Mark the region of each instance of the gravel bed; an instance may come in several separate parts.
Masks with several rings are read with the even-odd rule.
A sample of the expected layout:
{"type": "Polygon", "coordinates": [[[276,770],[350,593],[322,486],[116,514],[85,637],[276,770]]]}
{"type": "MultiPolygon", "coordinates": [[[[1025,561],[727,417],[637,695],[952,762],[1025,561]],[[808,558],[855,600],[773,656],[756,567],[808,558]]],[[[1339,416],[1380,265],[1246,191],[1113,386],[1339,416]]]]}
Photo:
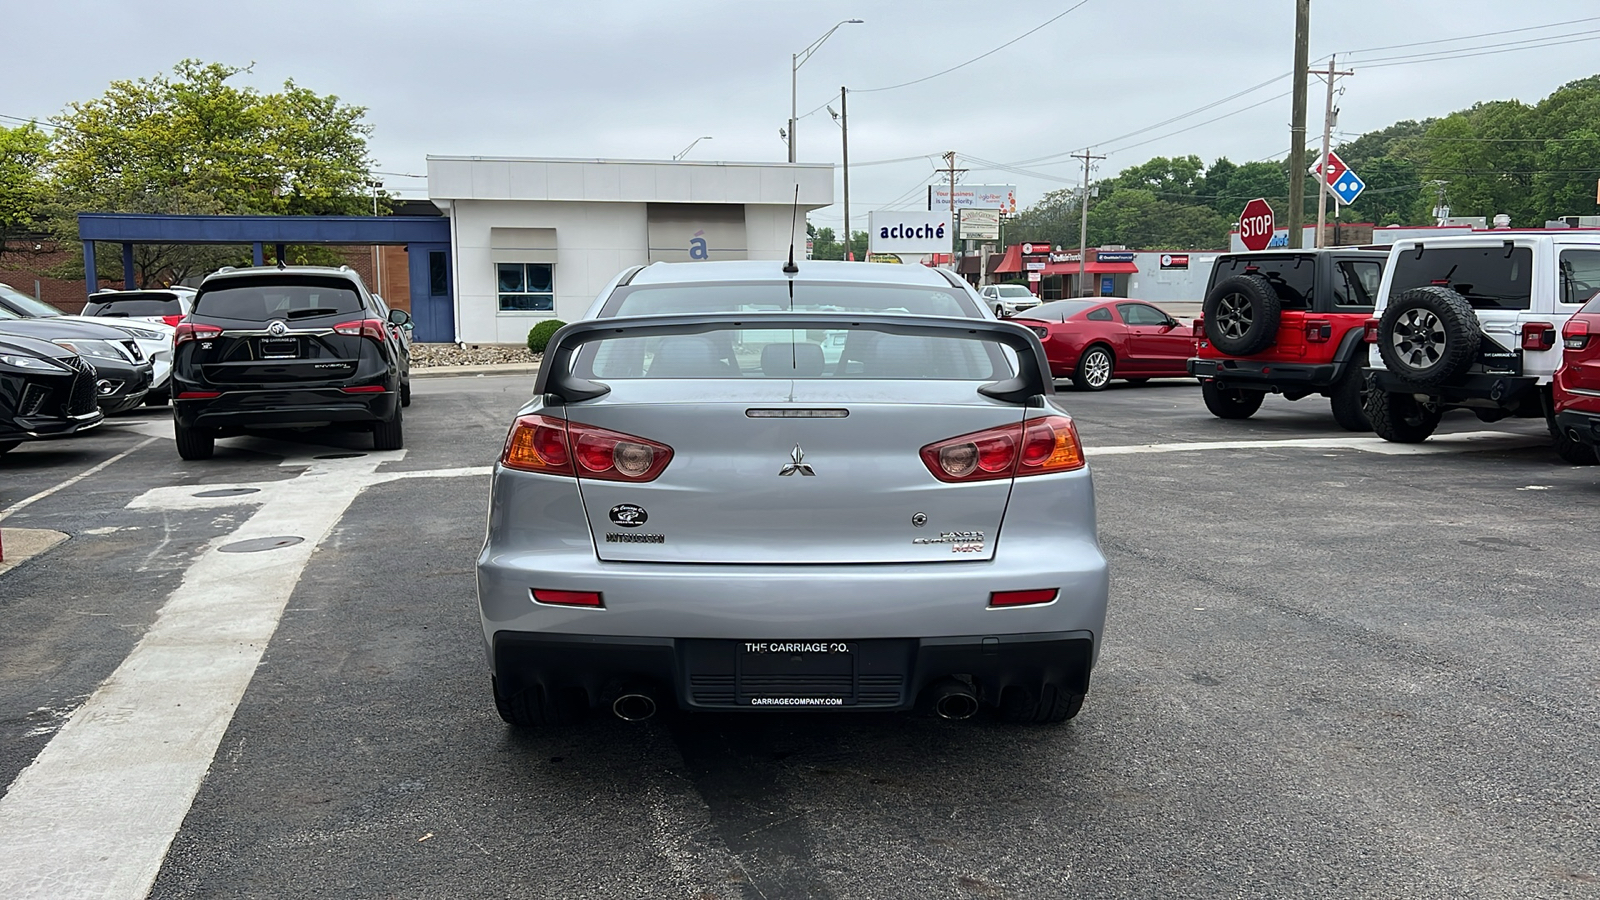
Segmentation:
{"type": "Polygon", "coordinates": [[[538,363],[543,354],[532,354],[524,344],[472,344],[414,343],[411,349],[412,367],[421,368],[440,366],[473,365],[487,365],[509,363],[538,363]]]}

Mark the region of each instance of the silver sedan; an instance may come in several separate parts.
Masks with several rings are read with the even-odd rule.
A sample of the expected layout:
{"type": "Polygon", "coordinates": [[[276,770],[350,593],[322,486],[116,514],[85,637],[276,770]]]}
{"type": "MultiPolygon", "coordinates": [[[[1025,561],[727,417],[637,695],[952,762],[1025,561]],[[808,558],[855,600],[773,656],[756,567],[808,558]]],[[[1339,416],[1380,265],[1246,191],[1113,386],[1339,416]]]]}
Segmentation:
{"type": "Polygon", "coordinates": [[[1083,703],[1105,622],[1109,577],[1097,540],[1092,482],[1075,427],[1056,401],[1039,339],[1024,327],[987,319],[964,284],[884,274],[886,266],[810,267],[763,277],[747,263],[732,282],[710,262],[627,273],[596,306],[629,314],[569,324],[550,341],[532,401],[517,413],[494,473],[487,537],[478,565],[479,601],[496,703],[504,720],[520,727],[571,722],[597,706],[628,720],[646,718],[664,704],[691,710],[930,710],[947,718],[966,718],[987,706],[1008,720],[1043,723],[1072,719],[1083,703]]]}

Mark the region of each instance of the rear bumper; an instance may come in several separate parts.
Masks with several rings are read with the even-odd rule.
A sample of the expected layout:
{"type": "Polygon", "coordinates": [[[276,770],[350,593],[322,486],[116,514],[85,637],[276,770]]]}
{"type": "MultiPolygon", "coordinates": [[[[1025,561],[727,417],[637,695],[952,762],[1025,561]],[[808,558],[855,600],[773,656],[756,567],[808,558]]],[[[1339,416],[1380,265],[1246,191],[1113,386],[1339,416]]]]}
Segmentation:
{"type": "Polygon", "coordinates": [[[1600,413],[1592,413],[1569,409],[1556,414],[1555,423],[1560,432],[1582,443],[1594,446],[1600,446],[1600,413]]]}
{"type": "Polygon", "coordinates": [[[911,709],[927,686],[948,676],[970,676],[982,701],[996,706],[1006,688],[1019,687],[1035,693],[1046,683],[1076,694],[1086,693],[1094,657],[1095,635],[1083,631],[855,641],[848,656],[802,658],[786,673],[747,673],[743,641],[567,635],[537,635],[500,631],[492,636],[492,661],[501,693],[512,694],[537,686],[549,694],[580,688],[593,706],[601,704],[624,692],[651,691],[663,700],[669,692],[683,709],[750,710],[824,709],[878,711],[911,709]]]}
{"type": "Polygon", "coordinates": [[[396,391],[350,394],[335,388],[326,389],[229,391],[210,399],[178,399],[174,395],[173,406],[176,423],[187,428],[272,427],[310,427],[347,422],[367,423],[391,419],[400,400],[396,391]]]}
{"type": "Polygon", "coordinates": [[[1243,359],[1210,359],[1197,357],[1188,360],[1187,368],[1190,375],[1200,379],[1214,381],[1222,388],[1245,388],[1276,393],[1307,389],[1320,390],[1330,387],[1340,376],[1340,365],[1336,363],[1303,364],[1243,359]]]}
{"type": "Polygon", "coordinates": [[[1488,403],[1514,410],[1529,400],[1538,408],[1538,378],[1531,376],[1520,376],[1497,374],[1470,374],[1444,385],[1425,387],[1403,380],[1385,368],[1368,368],[1365,371],[1372,387],[1388,393],[1421,394],[1436,397],[1443,404],[1481,407],[1488,403]]]}

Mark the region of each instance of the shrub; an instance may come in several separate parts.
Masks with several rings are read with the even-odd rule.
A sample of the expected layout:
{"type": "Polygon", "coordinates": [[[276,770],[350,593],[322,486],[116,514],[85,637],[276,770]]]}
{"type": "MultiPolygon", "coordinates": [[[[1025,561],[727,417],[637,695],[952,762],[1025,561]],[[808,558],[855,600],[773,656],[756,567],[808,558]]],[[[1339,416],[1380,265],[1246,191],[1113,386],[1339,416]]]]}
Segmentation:
{"type": "Polygon", "coordinates": [[[551,319],[538,322],[530,331],[528,337],[528,347],[531,353],[543,353],[554,333],[566,324],[559,320],[551,319]]]}

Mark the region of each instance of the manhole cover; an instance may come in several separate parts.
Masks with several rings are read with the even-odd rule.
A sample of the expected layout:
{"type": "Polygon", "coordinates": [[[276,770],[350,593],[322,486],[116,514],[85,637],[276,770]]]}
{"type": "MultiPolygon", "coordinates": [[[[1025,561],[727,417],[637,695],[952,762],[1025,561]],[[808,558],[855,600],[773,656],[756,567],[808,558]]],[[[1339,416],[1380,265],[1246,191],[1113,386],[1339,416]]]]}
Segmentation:
{"type": "Polygon", "coordinates": [[[224,497],[255,493],[260,491],[256,488],[241,488],[227,488],[204,491],[195,494],[192,496],[203,498],[224,497]]]}
{"type": "Polygon", "coordinates": [[[274,536],[240,541],[224,545],[218,548],[221,552],[240,553],[266,551],[294,545],[303,542],[303,538],[296,536],[274,536]]]}
{"type": "Polygon", "coordinates": [[[348,452],[346,453],[339,453],[320,455],[314,457],[314,459],[321,460],[335,460],[359,458],[363,457],[368,454],[360,452],[348,452]]]}

